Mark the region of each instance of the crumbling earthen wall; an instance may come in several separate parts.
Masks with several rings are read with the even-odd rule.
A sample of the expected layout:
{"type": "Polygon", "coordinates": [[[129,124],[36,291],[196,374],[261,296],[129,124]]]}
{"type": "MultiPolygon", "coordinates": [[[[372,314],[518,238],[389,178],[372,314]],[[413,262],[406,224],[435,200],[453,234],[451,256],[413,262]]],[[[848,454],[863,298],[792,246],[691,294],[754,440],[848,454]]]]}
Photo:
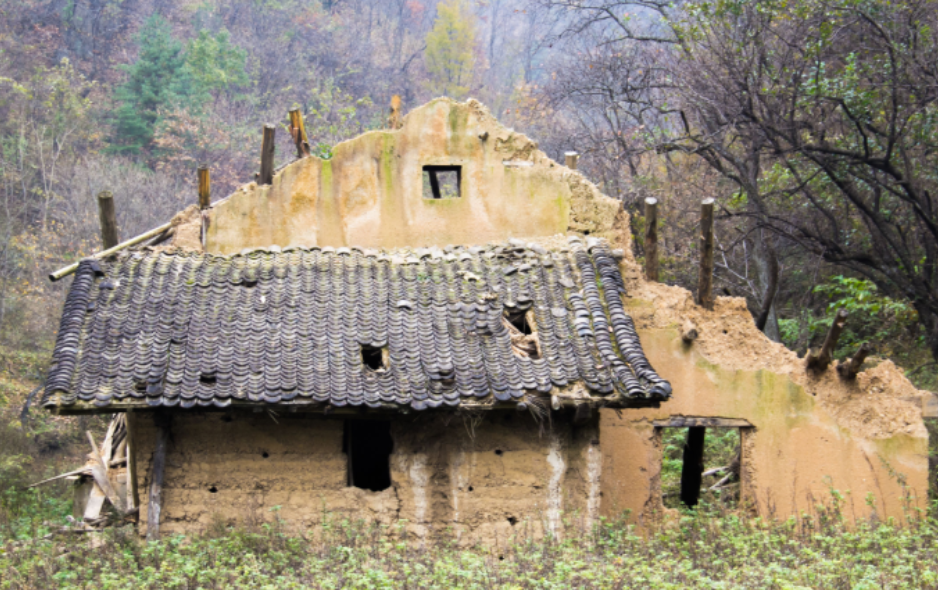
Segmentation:
{"type": "MultiPolygon", "coordinates": [[[[392,487],[378,493],[347,486],[347,457],[342,449],[343,419],[312,414],[233,412],[177,413],[173,417],[162,499],[161,530],[162,534],[203,531],[214,523],[253,525],[282,517],[290,528],[314,531],[324,518],[361,520],[385,524],[395,533],[400,525],[412,539],[457,538],[462,544],[503,542],[516,533],[539,535],[549,529],[561,534],[566,524],[586,525],[598,517],[601,463],[597,420],[578,428],[567,422],[550,424],[536,420],[528,413],[440,414],[396,416],[390,428],[395,447],[390,459],[392,487]]],[[[156,432],[151,414],[137,412],[130,417],[137,459],[138,489],[146,495],[156,432]]],[[[146,523],[147,502],[143,501],[139,522],[146,523]]]]}
{"type": "Polygon", "coordinates": [[[719,297],[712,312],[697,306],[688,290],[644,281],[639,266],[627,260],[621,265],[628,292],[625,302],[636,323],[642,344],[650,363],[673,385],[674,398],[659,408],[602,414],[604,512],[613,513],[628,509],[641,522],[664,513],[660,491],[661,454],[660,433],[652,422],[675,416],[744,419],[754,426],[744,435],[742,484],[743,502],[759,515],[784,517],[813,510],[817,502],[830,500],[832,489],[846,494],[846,516],[902,517],[908,508],[924,506],[927,501],[927,435],[922,418],[922,404],[927,392],[918,391],[889,360],[861,373],[854,382],[841,379],[832,366],[818,375],[807,372],[802,358],[758,332],[742,298],[719,297]],[[696,324],[699,337],[689,345],[681,341],[681,326],[688,320],[696,324]],[[868,493],[876,499],[868,505],[868,493]]]}
{"type": "MultiPolygon", "coordinates": [[[[477,244],[514,237],[539,237],[575,231],[606,238],[620,245],[629,221],[616,200],[605,197],[579,174],[553,162],[528,137],[500,125],[478,101],[460,103],[442,97],[408,113],[400,129],[374,131],[336,145],[331,159],[308,157],[281,168],[270,186],[245,185],[227,198],[214,204],[208,213],[204,248],[210,253],[231,254],[250,247],[305,246],[413,247],[477,244]],[[423,169],[424,165],[457,165],[462,167],[462,197],[431,200],[423,197],[423,169]]],[[[198,247],[188,237],[200,228],[201,220],[194,220],[188,232],[181,228],[173,245],[186,248],[198,247]]]]}

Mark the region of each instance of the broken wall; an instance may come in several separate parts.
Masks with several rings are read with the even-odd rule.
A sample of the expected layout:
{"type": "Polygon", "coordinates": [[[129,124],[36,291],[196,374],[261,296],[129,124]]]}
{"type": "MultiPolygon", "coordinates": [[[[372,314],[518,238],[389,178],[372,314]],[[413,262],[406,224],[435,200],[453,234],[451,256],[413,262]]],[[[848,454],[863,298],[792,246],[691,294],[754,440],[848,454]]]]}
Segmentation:
{"type": "Polygon", "coordinates": [[[654,368],[674,386],[674,398],[657,409],[630,410],[602,415],[604,513],[612,514],[629,509],[638,523],[654,520],[666,513],[660,495],[661,437],[653,422],[675,416],[744,419],[754,426],[742,435],[741,505],[760,515],[781,518],[814,510],[818,502],[830,502],[832,489],[845,494],[845,517],[903,517],[909,509],[927,505],[928,440],[922,417],[923,402],[929,394],[917,390],[889,360],[859,374],[856,380],[846,382],[837,375],[834,364],[819,374],[810,373],[795,353],[767,339],[755,326],[742,298],[718,297],[713,312],[697,306],[688,290],[645,281],[637,264],[627,261],[621,266],[627,287],[626,306],[635,321],[644,351],[654,368]],[[685,321],[695,322],[699,336],[689,345],[682,340],[681,328],[685,321]],[[868,505],[868,493],[875,499],[868,505]]]}
{"type": "MultiPolygon", "coordinates": [[[[162,495],[161,534],[200,532],[216,523],[251,526],[283,517],[289,527],[302,532],[313,529],[325,519],[360,519],[389,526],[393,533],[401,520],[409,537],[418,539],[457,538],[462,544],[504,542],[516,533],[540,535],[547,529],[561,534],[566,522],[587,527],[598,515],[601,465],[597,419],[581,427],[555,419],[552,425],[538,422],[527,412],[494,412],[477,415],[448,413],[395,417],[390,427],[395,446],[390,458],[392,487],[376,493],[347,485],[347,457],[343,451],[343,419],[311,414],[232,412],[174,412],[162,495]]],[[[145,499],[156,436],[152,413],[130,413],[137,464],[137,486],[145,499]]],[[[147,504],[144,500],[140,510],[140,533],[145,534],[147,504]]]]}
{"type": "MultiPolygon", "coordinates": [[[[329,160],[308,156],[278,170],[271,185],[246,184],[227,198],[214,204],[206,216],[205,251],[229,255],[247,248],[277,246],[351,246],[385,248],[478,244],[515,237],[549,236],[570,231],[585,232],[618,243],[627,236],[627,217],[617,201],[604,196],[580,175],[552,161],[528,137],[500,125],[478,101],[461,103],[441,97],[408,113],[400,129],[373,131],[336,145],[329,160]],[[423,165],[454,165],[462,167],[462,197],[427,200],[423,194],[423,165]]],[[[182,236],[195,233],[181,228],[175,245],[185,247],[198,246],[182,236]]]]}

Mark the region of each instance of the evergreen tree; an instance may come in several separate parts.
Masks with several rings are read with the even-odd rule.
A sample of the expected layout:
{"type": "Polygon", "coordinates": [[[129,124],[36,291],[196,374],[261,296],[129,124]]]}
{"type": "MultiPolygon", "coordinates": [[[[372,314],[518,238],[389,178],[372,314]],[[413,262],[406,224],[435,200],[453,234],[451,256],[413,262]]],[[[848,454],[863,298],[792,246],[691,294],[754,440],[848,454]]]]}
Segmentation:
{"type": "Polygon", "coordinates": [[[199,36],[188,43],[185,60],[201,92],[219,93],[235,88],[245,86],[250,82],[245,70],[246,60],[246,51],[231,44],[229,31],[223,29],[213,36],[206,30],[200,31],[199,36]]]}
{"type": "Polygon", "coordinates": [[[438,5],[437,18],[426,38],[425,64],[429,77],[428,87],[436,95],[445,95],[457,99],[462,99],[468,94],[475,64],[474,53],[476,38],[476,26],[475,17],[465,0],[448,0],[438,5]]]}
{"type": "Polygon", "coordinates": [[[127,80],[116,90],[116,97],[120,103],[115,113],[114,124],[115,136],[110,151],[136,153],[150,145],[162,111],[178,106],[192,105],[198,94],[180,42],[173,38],[169,22],[155,14],[148,19],[137,36],[139,55],[136,62],[122,68],[128,75],[127,80]]]}

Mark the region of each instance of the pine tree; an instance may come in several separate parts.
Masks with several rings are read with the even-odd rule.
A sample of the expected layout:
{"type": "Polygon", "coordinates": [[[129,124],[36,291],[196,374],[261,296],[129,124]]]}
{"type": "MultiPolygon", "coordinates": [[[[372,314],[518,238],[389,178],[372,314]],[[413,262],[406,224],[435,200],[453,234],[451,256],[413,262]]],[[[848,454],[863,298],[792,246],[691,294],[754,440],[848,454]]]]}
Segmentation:
{"type": "Polygon", "coordinates": [[[188,43],[186,51],[186,61],[201,91],[208,93],[220,93],[233,88],[245,86],[250,82],[245,70],[247,52],[231,44],[229,31],[223,29],[213,36],[206,30],[200,31],[199,36],[188,43]]]}
{"type": "Polygon", "coordinates": [[[161,112],[177,106],[191,106],[197,94],[190,68],[186,63],[182,44],[173,37],[169,22],[155,14],[147,20],[137,36],[139,55],[136,62],[122,68],[128,75],[127,79],[116,91],[116,97],[120,103],[114,118],[114,137],[110,151],[137,153],[151,144],[156,126],[160,121],[161,112]]]}
{"type": "Polygon", "coordinates": [[[426,38],[425,64],[430,78],[428,84],[430,91],[437,95],[445,95],[457,99],[465,98],[472,80],[475,62],[474,55],[476,40],[476,18],[465,0],[448,0],[438,5],[437,19],[426,38]]]}

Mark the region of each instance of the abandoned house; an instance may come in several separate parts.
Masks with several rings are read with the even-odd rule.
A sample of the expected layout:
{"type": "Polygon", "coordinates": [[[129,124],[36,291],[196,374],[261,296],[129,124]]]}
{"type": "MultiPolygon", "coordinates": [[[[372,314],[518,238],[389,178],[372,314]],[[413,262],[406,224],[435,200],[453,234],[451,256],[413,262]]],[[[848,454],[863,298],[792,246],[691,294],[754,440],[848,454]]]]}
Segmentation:
{"type": "Polygon", "coordinates": [[[932,401],[888,361],[846,377],[832,366],[810,369],[794,354],[757,331],[743,299],[718,297],[711,309],[697,304],[689,291],[646,280],[632,254],[629,218],[619,202],[604,196],[575,169],[552,162],[529,138],[500,126],[480,103],[436,99],[379,130],[339,144],[328,161],[307,155],[301,118],[292,119],[299,158],[278,170],[264,157],[258,180],[211,204],[206,189],[199,201],[166,225],[61,272],[74,272],[43,399],[44,406],[60,414],[123,412],[121,445],[94,480],[119,511],[137,512],[140,534],[200,531],[218,521],[232,524],[281,518],[298,529],[311,529],[330,515],[402,526],[418,539],[453,533],[465,543],[503,538],[522,526],[536,534],[624,513],[639,524],[666,514],[661,497],[662,436],[668,428],[688,429],[690,441],[714,427],[739,431],[739,509],[779,518],[808,509],[835,489],[846,492],[850,514],[900,516],[905,505],[924,506],[927,487],[927,437],[922,416],[932,401]]]}

